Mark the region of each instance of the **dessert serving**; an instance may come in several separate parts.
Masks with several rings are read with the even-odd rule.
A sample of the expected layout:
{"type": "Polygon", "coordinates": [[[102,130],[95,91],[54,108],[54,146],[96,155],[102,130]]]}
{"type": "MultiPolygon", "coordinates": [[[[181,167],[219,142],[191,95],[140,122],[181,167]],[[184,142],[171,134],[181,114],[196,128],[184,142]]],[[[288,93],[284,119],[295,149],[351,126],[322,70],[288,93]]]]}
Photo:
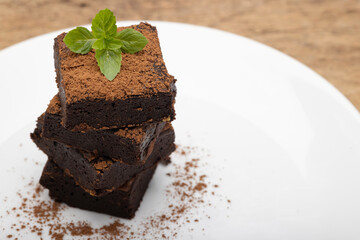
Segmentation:
{"type": "Polygon", "coordinates": [[[176,90],[174,77],[168,73],[163,60],[156,28],[147,23],[117,28],[115,17],[109,9],[99,11],[92,22],[92,32],[81,26],[67,33],[63,33],[55,38],[54,53],[56,80],[59,91],[53,98],[44,113],[38,118],[37,125],[31,137],[35,143],[48,157],[39,183],[49,190],[50,197],[59,202],[63,202],[71,206],[126,218],[133,218],[159,162],[169,162],[170,155],[175,149],[175,135],[171,122],[175,117],[174,107],[176,90]]]}

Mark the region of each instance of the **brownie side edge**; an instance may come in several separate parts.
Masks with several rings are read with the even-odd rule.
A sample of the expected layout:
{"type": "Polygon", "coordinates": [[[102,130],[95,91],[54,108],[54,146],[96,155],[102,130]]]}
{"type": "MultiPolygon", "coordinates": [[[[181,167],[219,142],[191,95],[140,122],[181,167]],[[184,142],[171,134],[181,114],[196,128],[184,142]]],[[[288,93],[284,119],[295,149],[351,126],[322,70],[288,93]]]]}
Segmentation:
{"type": "Polygon", "coordinates": [[[84,101],[80,101],[70,104],[66,103],[66,99],[64,91],[59,91],[62,109],[63,123],[66,128],[74,130],[87,131],[89,127],[97,129],[106,129],[119,128],[131,126],[138,126],[142,124],[147,123],[166,121],[173,121],[175,118],[175,111],[174,106],[176,93],[171,93],[167,94],[163,93],[157,95],[146,97],[140,97],[122,100],[107,101],[100,99],[84,101]]]}

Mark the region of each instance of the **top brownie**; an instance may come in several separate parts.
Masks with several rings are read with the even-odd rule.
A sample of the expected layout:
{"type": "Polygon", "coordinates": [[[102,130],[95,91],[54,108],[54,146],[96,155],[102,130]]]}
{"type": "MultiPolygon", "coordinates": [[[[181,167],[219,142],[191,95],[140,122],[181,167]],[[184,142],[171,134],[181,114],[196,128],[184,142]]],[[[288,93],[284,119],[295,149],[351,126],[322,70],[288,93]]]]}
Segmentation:
{"type": "Polygon", "coordinates": [[[133,54],[123,53],[121,71],[111,82],[101,73],[95,57],[95,50],[83,55],[74,53],[69,50],[63,41],[66,33],[61,34],[55,38],[54,53],[55,65],[63,118],[62,123],[66,128],[84,131],[90,128],[105,129],[139,125],[148,122],[172,121],[175,116],[174,105],[176,92],[175,79],[168,73],[163,60],[156,28],[147,23],[142,24],[118,28],[118,32],[126,28],[132,28],[140,32],[148,39],[148,43],[141,52],[133,54]]]}

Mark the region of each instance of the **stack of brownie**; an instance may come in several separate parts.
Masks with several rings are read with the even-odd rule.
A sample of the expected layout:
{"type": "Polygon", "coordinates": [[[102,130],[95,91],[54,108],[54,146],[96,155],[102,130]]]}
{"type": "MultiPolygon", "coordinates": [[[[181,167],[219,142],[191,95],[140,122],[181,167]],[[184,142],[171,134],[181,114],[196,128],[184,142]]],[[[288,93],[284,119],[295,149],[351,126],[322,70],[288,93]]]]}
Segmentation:
{"type": "Polygon", "coordinates": [[[175,137],[171,122],[175,116],[174,106],[176,91],[174,78],[167,71],[163,60],[156,28],[144,22],[130,27],[142,33],[150,41],[143,50],[135,54],[123,54],[121,71],[112,82],[108,80],[100,73],[93,51],[85,55],[76,54],[70,51],[63,42],[64,33],[55,38],[54,53],[57,82],[59,92],[51,101],[46,111],[38,118],[37,127],[31,135],[32,139],[41,150],[49,156],[39,182],[50,191],[50,196],[55,200],[76,207],[131,219],[136,211],[159,162],[168,161],[170,155],[175,149],[174,141],[175,137]]]}

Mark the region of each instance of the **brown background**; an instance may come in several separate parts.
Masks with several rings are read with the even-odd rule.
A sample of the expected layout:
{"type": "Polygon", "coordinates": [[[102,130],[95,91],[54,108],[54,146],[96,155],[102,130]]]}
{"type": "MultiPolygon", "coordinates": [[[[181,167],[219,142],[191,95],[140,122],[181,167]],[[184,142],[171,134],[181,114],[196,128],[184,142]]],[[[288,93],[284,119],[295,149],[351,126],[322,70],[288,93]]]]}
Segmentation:
{"type": "Polygon", "coordinates": [[[97,1],[75,0],[0,0],[0,49],[4,48],[25,39],[58,29],[84,24],[88,24],[98,11],[106,7],[113,10],[118,20],[135,20],[139,19],[152,20],[160,20],[182,22],[208,26],[228,31],[251,38],[271,46],[282,51],[306,64],[326,78],[348,97],[356,107],[360,110],[360,0],[172,0],[105,0],[97,1]]]}

